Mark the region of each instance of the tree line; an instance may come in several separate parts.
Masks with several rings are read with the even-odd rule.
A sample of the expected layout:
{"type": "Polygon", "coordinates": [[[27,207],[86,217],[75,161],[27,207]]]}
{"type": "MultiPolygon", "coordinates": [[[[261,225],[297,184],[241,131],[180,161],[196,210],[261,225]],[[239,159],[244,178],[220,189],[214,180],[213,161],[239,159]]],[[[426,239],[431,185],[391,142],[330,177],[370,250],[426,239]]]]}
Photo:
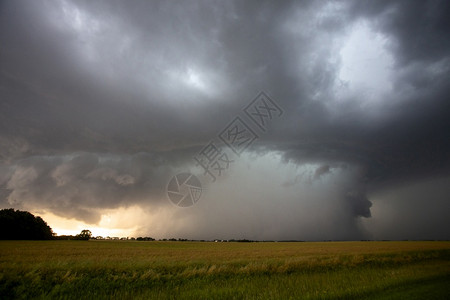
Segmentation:
{"type": "MultiPolygon", "coordinates": [[[[91,239],[106,240],[120,240],[143,241],[155,241],[156,239],[149,237],[130,237],[123,238],[115,237],[93,237],[91,231],[86,229],[81,231],[80,234],[74,235],[65,235],[57,236],[49,225],[39,216],[35,216],[29,212],[25,211],[15,210],[12,208],[0,210],[0,228],[2,229],[0,232],[0,240],[81,240],[87,240],[91,239]]],[[[210,241],[219,242],[253,242],[255,241],[245,239],[217,240],[196,240],[177,238],[168,238],[170,239],[163,238],[158,241],[191,241],[206,242],[210,241]]]]}

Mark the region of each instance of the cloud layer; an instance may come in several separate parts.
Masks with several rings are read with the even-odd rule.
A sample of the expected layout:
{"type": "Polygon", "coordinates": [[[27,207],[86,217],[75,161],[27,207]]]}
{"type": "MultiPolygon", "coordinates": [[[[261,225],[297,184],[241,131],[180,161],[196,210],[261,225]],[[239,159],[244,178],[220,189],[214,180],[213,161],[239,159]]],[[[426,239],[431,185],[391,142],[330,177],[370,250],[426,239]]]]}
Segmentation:
{"type": "MultiPolygon", "coordinates": [[[[225,1],[190,1],[175,5],[162,1],[137,1],[133,4],[104,1],[21,1],[2,1],[0,8],[0,202],[2,206],[47,211],[62,217],[97,224],[106,210],[139,206],[152,220],[136,220],[142,234],[150,234],[157,219],[164,224],[156,234],[182,235],[196,238],[220,236],[277,239],[349,239],[370,237],[374,231],[379,239],[391,235],[382,222],[366,223],[390,212],[376,209],[387,200],[374,197],[390,190],[389,198],[399,213],[420,210],[427,202],[446,206],[440,199],[450,196],[440,182],[450,174],[450,116],[448,79],[450,74],[449,5],[446,1],[411,2],[407,1],[317,1],[313,2],[225,1]],[[263,89],[285,111],[282,116],[271,121],[267,132],[257,131],[259,137],[216,183],[212,184],[192,158],[236,116],[246,117],[242,110],[263,89]],[[207,189],[198,205],[182,210],[171,205],[165,194],[166,184],[174,174],[188,170],[199,176],[207,189]],[[427,197],[409,203],[401,187],[408,184],[424,190],[426,181],[427,197]]],[[[432,238],[450,238],[449,232],[442,228],[445,216],[435,209],[430,211],[428,231],[407,238],[424,238],[428,232],[440,232],[432,238]]],[[[402,227],[415,228],[425,220],[410,218],[402,227]]]]}

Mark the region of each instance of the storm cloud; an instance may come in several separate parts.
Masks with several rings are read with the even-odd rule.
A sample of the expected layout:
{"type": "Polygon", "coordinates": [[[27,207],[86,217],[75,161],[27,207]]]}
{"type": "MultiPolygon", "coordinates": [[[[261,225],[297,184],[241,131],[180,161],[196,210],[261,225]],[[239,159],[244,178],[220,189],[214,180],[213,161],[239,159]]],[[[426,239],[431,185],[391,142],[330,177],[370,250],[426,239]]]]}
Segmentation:
{"type": "Polygon", "coordinates": [[[0,205],[50,213],[65,219],[100,225],[105,212],[139,208],[141,213],[128,221],[138,234],[159,237],[281,239],[338,239],[393,238],[450,239],[448,217],[445,213],[450,195],[445,183],[450,177],[450,86],[450,4],[446,1],[213,1],[186,1],[176,4],[165,1],[19,1],[0,2],[0,205]],[[211,140],[219,141],[219,135],[237,115],[244,119],[259,137],[240,155],[234,155],[228,169],[214,182],[193,159],[211,140]],[[170,178],[181,172],[191,172],[201,179],[204,190],[200,202],[189,208],[177,208],[167,199],[166,190],[170,178]],[[248,120],[243,109],[263,90],[284,111],[262,130],[248,120]],[[397,232],[393,220],[402,220],[397,232]],[[416,217],[419,211],[427,211],[427,216],[416,217]]]}

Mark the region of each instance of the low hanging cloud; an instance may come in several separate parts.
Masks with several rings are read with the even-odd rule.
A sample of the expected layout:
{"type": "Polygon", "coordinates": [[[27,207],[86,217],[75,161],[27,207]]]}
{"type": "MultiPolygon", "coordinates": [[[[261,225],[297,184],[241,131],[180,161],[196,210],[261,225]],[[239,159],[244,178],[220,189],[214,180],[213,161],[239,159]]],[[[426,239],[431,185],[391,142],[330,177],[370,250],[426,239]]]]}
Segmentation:
{"type": "Polygon", "coordinates": [[[324,165],[317,168],[314,174],[314,179],[316,180],[320,178],[321,176],[330,172],[330,168],[329,165],[324,165]]]}
{"type": "Polygon", "coordinates": [[[16,166],[5,185],[7,189],[11,191],[7,198],[7,203],[16,207],[46,209],[50,212],[60,216],[81,220],[91,224],[99,223],[102,209],[111,209],[142,204],[160,205],[162,201],[166,204],[165,193],[166,179],[175,171],[163,157],[156,154],[143,153],[134,155],[123,156],[111,155],[100,155],[89,153],[79,153],[74,155],[45,157],[31,157],[22,161],[16,166]]]}
{"type": "MultiPolygon", "coordinates": [[[[450,174],[450,112],[448,79],[450,75],[449,4],[445,1],[410,2],[406,1],[351,1],[280,2],[240,1],[186,2],[176,5],[162,1],[136,1],[133,5],[103,1],[19,1],[2,1],[0,8],[0,200],[2,206],[47,211],[64,218],[97,224],[106,210],[138,207],[154,221],[138,220],[141,234],[151,234],[156,219],[163,223],[158,234],[176,234],[197,238],[214,236],[283,239],[350,239],[371,237],[365,225],[380,238],[390,233],[378,222],[384,202],[375,196],[403,185],[423,186],[420,182],[436,182],[436,191],[427,195],[433,199],[447,193],[438,182],[450,174]],[[265,132],[258,131],[258,140],[230,166],[229,172],[205,190],[204,198],[194,207],[179,211],[168,201],[165,189],[171,177],[180,172],[195,171],[205,185],[209,182],[192,158],[236,116],[244,116],[243,109],[263,89],[285,111],[281,117],[273,120],[265,132]],[[375,220],[376,228],[369,224],[369,219],[375,220]]],[[[439,238],[449,238],[448,232],[441,229],[445,215],[432,209],[439,238]]],[[[398,202],[402,204],[399,210],[414,211],[423,204],[406,205],[406,193],[398,192],[398,202]]]]}

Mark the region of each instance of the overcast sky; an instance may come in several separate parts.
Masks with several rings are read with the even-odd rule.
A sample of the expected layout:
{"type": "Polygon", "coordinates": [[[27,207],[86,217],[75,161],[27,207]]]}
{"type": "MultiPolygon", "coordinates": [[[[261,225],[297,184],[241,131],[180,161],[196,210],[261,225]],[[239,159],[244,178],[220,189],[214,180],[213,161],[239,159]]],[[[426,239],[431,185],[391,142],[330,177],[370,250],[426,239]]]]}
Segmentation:
{"type": "Polygon", "coordinates": [[[58,234],[75,233],[89,227],[95,235],[140,236],[210,239],[221,238],[325,240],[344,239],[450,239],[450,1],[178,1],[74,1],[0,1],[0,207],[27,210],[42,216],[58,234]],[[191,207],[178,207],[169,200],[167,189],[171,177],[180,173],[191,173],[201,181],[202,195],[191,207]],[[254,139],[237,154],[220,139],[237,116],[254,133],[254,139]],[[225,169],[213,179],[194,158],[202,154],[211,141],[230,159],[225,169]],[[262,91],[273,101],[265,100],[274,109],[261,128],[243,111],[262,91]]]}

